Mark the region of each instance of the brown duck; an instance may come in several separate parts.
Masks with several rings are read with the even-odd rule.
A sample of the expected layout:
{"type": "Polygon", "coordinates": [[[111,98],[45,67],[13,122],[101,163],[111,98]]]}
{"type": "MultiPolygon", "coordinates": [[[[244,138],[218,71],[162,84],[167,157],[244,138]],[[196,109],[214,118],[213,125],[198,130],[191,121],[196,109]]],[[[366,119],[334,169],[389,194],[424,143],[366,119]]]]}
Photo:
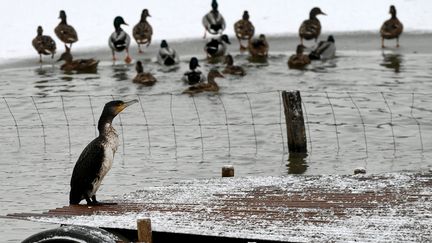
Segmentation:
{"type": "Polygon", "coordinates": [[[150,73],[146,72],[144,72],[143,66],[141,61],[137,61],[136,66],[136,68],[137,74],[133,80],[134,84],[135,83],[141,84],[146,86],[150,86],[154,85],[157,81],[155,77],[150,73]]]}
{"type": "Polygon", "coordinates": [[[243,46],[242,41],[243,40],[247,40],[249,43],[249,40],[253,37],[255,28],[253,24],[249,21],[249,16],[250,18],[248,11],[245,10],[243,14],[242,19],[238,21],[234,24],[234,29],[235,33],[240,45],[240,51],[246,51],[248,47],[243,46]]]}
{"type": "Polygon", "coordinates": [[[207,78],[207,83],[199,83],[196,85],[190,87],[183,91],[184,94],[188,94],[192,95],[197,93],[206,92],[217,92],[219,91],[219,87],[215,80],[216,77],[221,77],[221,78],[225,77],[218,71],[219,70],[213,69],[209,71],[207,78]]]}
{"type": "Polygon", "coordinates": [[[77,32],[75,30],[73,26],[67,24],[67,19],[66,14],[64,10],[62,10],[61,9],[59,19],[60,17],[61,21],[54,30],[56,35],[60,40],[66,44],[70,44],[69,48],[71,48],[73,43],[77,42],[78,40],[77,32]]]}
{"type": "Polygon", "coordinates": [[[389,13],[391,14],[391,18],[385,21],[382,26],[380,31],[382,48],[384,48],[384,39],[392,39],[396,38],[396,47],[399,47],[399,37],[401,34],[403,30],[403,26],[401,22],[398,19],[396,15],[396,8],[392,5],[391,4],[389,13]]]}
{"type": "Polygon", "coordinates": [[[310,12],[309,19],[305,20],[301,25],[299,29],[299,34],[302,46],[303,44],[303,39],[309,40],[314,39],[315,39],[315,43],[316,42],[321,32],[321,26],[320,22],[317,17],[317,15],[327,15],[323,12],[322,12],[320,8],[316,7],[314,7],[310,12]]]}
{"type": "Polygon", "coordinates": [[[66,52],[63,53],[57,61],[62,61],[62,59],[65,63],[60,67],[60,69],[68,72],[72,71],[83,72],[96,72],[99,61],[92,58],[90,59],[79,59],[73,60],[73,57],[70,51],[70,48],[65,45],[66,52]]]}
{"type": "Polygon", "coordinates": [[[152,32],[152,27],[147,21],[147,17],[151,17],[148,10],[144,9],[142,12],[140,21],[134,26],[133,31],[133,36],[136,41],[138,45],[139,51],[139,53],[143,53],[141,46],[147,44],[148,47],[151,43],[153,31],[152,32]]]}
{"type": "Polygon", "coordinates": [[[43,30],[41,26],[38,26],[37,31],[37,36],[33,39],[32,44],[40,56],[40,58],[39,62],[42,62],[42,55],[51,55],[51,58],[53,58],[56,51],[56,44],[53,39],[49,36],[45,35],[43,35],[43,30]]]}
{"type": "Polygon", "coordinates": [[[304,49],[305,47],[301,44],[299,45],[298,45],[296,50],[296,54],[294,54],[289,58],[288,63],[289,68],[294,69],[303,69],[306,65],[311,63],[310,59],[309,59],[308,55],[303,54],[304,49]]]}
{"type": "Polygon", "coordinates": [[[250,55],[254,58],[266,58],[268,55],[269,46],[265,36],[266,35],[262,34],[257,38],[251,39],[249,42],[249,51],[250,55]]]}
{"type": "Polygon", "coordinates": [[[222,73],[227,74],[237,75],[244,76],[246,73],[244,69],[242,67],[234,65],[233,57],[229,54],[225,57],[225,61],[224,62],[226,65],[225,69],[222,72],[222,73]]]}

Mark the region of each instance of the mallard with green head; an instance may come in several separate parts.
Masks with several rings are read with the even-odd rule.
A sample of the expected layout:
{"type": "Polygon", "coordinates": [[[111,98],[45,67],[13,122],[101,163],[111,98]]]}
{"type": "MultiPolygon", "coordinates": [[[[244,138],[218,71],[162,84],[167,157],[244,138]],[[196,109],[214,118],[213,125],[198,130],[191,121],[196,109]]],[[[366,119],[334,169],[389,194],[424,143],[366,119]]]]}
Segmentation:
{"type": "Polygon", "coordinates": [[[391,5],[390,8],[389,13],[391,14],[391,18],[385,21],[380,29],[381,39],[382,48],[385,48],[384,43],[384,39],[392,39],[396,38],[396,47],[399,47],[399,37],[403,31],[403,27],[402,23],[398,20],[395,6],[391,5]]]}
{"type": "Polygon", "coordinates": [[[188,94],[192,95],[197,93],[206,92],[217,92],[219,91],[219,87],[217,83],[215,82],[215,78],[219,77],[223,78],[224,77],[218,70],[214,69],[213,69],[209,71],[207,79],[208,81],[205,83],[200,83],[196,85],[190,87],[183,91],[183,94],[188,94]]]}
{"type": "Polygon", "coordinates": [[[311,62],[308,56],[303,53],[305,48],[305,46],[301,44],[297,46],[296,53],[291,56],[288,61],[288,65],[290,69],[303,69],[306,65],[311,63],[311,62]]]}
{"type": "Polygon", "coordinates": [[[321,25],[319,20],[316,15],[327,15],[323,12],[322,12],[320,8],[316,7],[314,7],[310,12],[309,19],[303,21],[299,29],[299,34],[301,43],[303,46],[303,39],[308,40],[315,39],[315,43],[317,40],[321,32],[321,25]]]}
{"type": "Polygon", "coordinates": [[[190,85],[194,85],[199,83],[203,83],[206,79],[205,75],[199,70],[196,68],[200,67],[198,60],[196,57],[192,57],[190,60],[189,65],[189,71],[185,72],[182,78],[182,79],[186,84],[190,85]]]}
{"type": "Polygon", "coordinates": [[[249,44],[249,40],[253,37],[255,28],[251,21],[250,23],[249,17],[250,18],[248,11],[245,10],[243,14],[242,19],[238,21],[234,24],[234,29],[235,33],[240,45],[240,51],[242,51],[242,52],[247,50],[247,46],[245,47],[242,43],[242,41],[246,40],[249,44]]]}
{"type": "Polygon", "coordinates": [[[142,48],[141,50],[141,45],[147,45],[147,47],[151,44],[152,36],[153,32],[152,27],[147,21],[147,17],[152,17],[149,13],[148,9],[144,9],[142,12],[140,21],[134,26],[133,31],[133,36],[136,41],[138,45],[139,51],[139,53],[143,53],[142,48]]]}
{"type": "Polygon", "coordinates": [[[61,21],[54,30],[56,35],[60,40],[66,44],[70,44],[69,48],[71,48],[73,43],[77,42],[78,40],[77,32],[75,31],[74,27],[68,24],[67,22],[67,18],[66,14],[64,10],[61,10],[60,13],[59,17],[61,21]]]}
{"type": "Polygon", "coordinates": [[[127,51],[126,52],[126,57],[124,61],[129,64],[132,60],[129,54],[130,38],[130,37],[121,27],[121,25],[127,25],[127,24],[121,16],[117,16],[114,20],[114,26],[115,30],[110,36],[108,41],[110,47],[112,51],[112,57],[113,61],[117,60],[115,54],[117,52],[127,51]]]}
{"type": "Polygon", "coordinates": [[[66,62],[62,65],[61,65],[60,69],[67,72],[75,71],[80,72],[89,72],[93,73],[97,71],[97,68],[99,61],[92,58],[90,59],[79,59],[73,60],[73,57],[70,51],[70,48],[65,45],[66,50],[60,57],[57,61],[62,61],[66,62]]]}
{"type": "Polygon", "coordinates": [[[226,65],[222,73],[227,74],[243,76],[246,74],[245,70],[240,66],[238,66],[234,65],[234,62],[233,57],[229,54],[225,56],[225,60],[224,62],[226,65]]]}
{"type": "Polygon", "coordinates": [[[212,5],[211,3],[212,10],[203,17],[202,22],[203,25],[205,29],[203,38],[205,39],[206,37],[207,32],[208,32],[213,35],[217,35],[222,34],[226,26],[224,18],[218,10],[218,4],[216,0],[212,0],[212,5]]]}
{"type": "Polygon", "coordinates": [[[178,55],[176,51],[168,45],[167,41],[166,40],[162,40],[160,46],[160,48],[157,55],[157,60],[159,64],[166,66],[172,66],[178,64],[180,60],[178,55]]]}
{"type": "Polygon", "coordinates": [[[32,44],[40,56],[40,58],[39,62],[42,63],[42,55],[51,55],[51,58],[53,58],[56,51],[56,44],[54,40],[49,36],[45,35],[43,35],[43,30],[41,26],[38,26],[37,31],[37,36],[32,40],[32,44]]]}
{"type": "Polygon", "coordinates": [[[136,66],[136,68],[137,74],[133,80],[134,83],[136,83],[147,86],[151,86],[155,84],[157,81],[157,80],[152,74],[148,72],[144,72],[143,66],[141,61],[137,61],[136,66]]]}

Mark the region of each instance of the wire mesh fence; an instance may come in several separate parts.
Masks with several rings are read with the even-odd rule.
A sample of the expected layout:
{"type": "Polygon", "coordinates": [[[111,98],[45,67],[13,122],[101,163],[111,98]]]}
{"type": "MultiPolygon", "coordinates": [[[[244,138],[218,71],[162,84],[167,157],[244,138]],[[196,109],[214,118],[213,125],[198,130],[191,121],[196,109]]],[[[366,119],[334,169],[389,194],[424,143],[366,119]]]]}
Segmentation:
{"type": "MultiPolygon", "coordinates": [[[[191,157],[205,159],[210,153],[217,157],[228,157],[232,155],[281,154],[287,154],[285,121],[281,98],[281,91],[225,94],[189,96],[170,93],[147,95],[94,96],[82,95],[12,97],[1,97],[0,108],[3,115],[0,119],[1,146],[4,153],[19,150],[45,151],[67,151],[70,155],[79,153],[88,142],[98,134],[97,121],[105,103],[113,99],[138,99],[140,104],[129,107],[115,119],[114,125],[121,137],[121,154],[137,153],[147,157],[157,154],[168,158],[191,157]]],[[[432,111],[429,107],[431,94],[412,93],[354,92],[312,92],[302,91],[303,107],[305,118],[309,154],[320,153],[324,151],[336,154],[355,153],[367,157],[372,153],[388,153],[392,156],[408,153],[424,154],[432,144],[429,138],[431,134],[432,111]]]]}

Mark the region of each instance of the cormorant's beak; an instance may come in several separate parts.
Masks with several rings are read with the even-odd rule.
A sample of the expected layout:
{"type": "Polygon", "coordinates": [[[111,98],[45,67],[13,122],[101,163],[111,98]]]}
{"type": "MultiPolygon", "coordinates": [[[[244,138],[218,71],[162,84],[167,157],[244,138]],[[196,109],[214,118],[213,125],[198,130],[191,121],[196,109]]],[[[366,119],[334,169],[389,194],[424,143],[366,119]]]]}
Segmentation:
{"type": "Polygon", "coordinates": [[[127,107],[133,104],[138,103],[138,101],[139,100],[135,99],[127,102],[123,102],[123,104],[117,107],[116,108],[116,114],[120,113],[122,111],[127,107]]]}
{"type": "Polygon", "coordinates": [[[321,14],[327,16],[327,14],[323,12],[321,12],[321,14]]]}

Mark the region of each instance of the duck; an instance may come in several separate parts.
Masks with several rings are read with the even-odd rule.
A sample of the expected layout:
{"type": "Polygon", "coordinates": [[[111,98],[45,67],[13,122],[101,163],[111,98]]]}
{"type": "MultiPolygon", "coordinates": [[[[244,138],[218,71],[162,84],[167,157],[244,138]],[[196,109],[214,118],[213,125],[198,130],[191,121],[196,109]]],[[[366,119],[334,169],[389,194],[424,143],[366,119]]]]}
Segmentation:
{"type": "Polygon", "coordinates": [[[62,54],[58,60],[57,59],[58,62],[63,60],[65,62],[60,68],[61,70],[69,72],[73,71],[84,72],[96,72],[99,61],[92,58],[90,59],[78,59],[74,60],[69,47],[65,45],[66,52],[62,53],[62,54]]]}
{"type": "Polygon", "coordinates": [[[242,52],[247,50],[247,47],[243,46],[242,41],[243,40],[247,40],[249,44],[249,40],[253,37],[255,29],[254,25],[250,22],[249,18],[250,18],[249,14],[247,10],[246,9],[243,13],[242,19],[238,21],[234,24],[234,28],[235,34],[239,42],[240,46],[240,51],[242,52]]]}
{"type": "Polygon", "coordinates": [[[127,25],[127,24],[121,16],[117,16],[114,20],[114,26],[115,30],[110,36],[108,41],[110,47],[112,51],[112,57],[113,61],[117,61],[116,60],[115,52],[121,52],[125,50],[126,51],[126,55],[125,62],[129,64],[132,60],[129,54],[130,37],[121,27],[121,25],[127,25]]]}
{"type": "Polygon", "coordinates": [[[310,59],[309,59],[308,55],[303,54],[303,52],[305,48],[305,46],[301,44],[297,45],[296,54],[294,54],[290,57],[288,61],[288,65],[290,69],[303,69],[306,65],[311,63],[310,59]]]}
{"type": "Polygon", "coordinates": [[[260,34],[258,38],[252,38],[249,42],[249,51],[250,55],[254,58],[267,58],[268,54],[269,47],[268,43],[264,34],[260,34]]]}
{"type": "Polygon", "coordinates": [[[61,10],[60,13],[59,17],[62,21],[55,27],[54,31],[56,35],[60,40],[66,44],[70,44],[69,48],[71,48],[73,43],[77,42],[78,40],[77,32],[75,30],[73,26],[67,24],[67,18],[66,14],[64,10],[61,10]]]}
{"type": "Polygon", "coordinates": [[[160,65],[168,66],[172,66],[178,64],[179,62],[179,57],[177,53],[174,49],[169,46],[166,40],[162,40],[160,46],[160,48],[157,55],[157,60],[160,65]]]}
{"type": "Polygon", "coordinates": [[[202,22],[203,25],[205,29],[203,39],[207,38],[206,37],[207,32],[208,32],[213,35],[217,35],[222,34],[226,26],[224,18],[218,10],[218,4],[216,0],[212,0],[212,5],[211,3],[212,10],[203,17],[202,22]]]}
{"type": "Polygon", "coordinates": [[[213,38],[205,45],[204,49],[207,54],[207,58],[209,59],[221,57],[225,55],[227,48],[227,44],[231,44],[230,40],[226,34],[222,34],[218,39],[213,38]]]}
{"type": "Polygon", "coordinates": [[[136,64],[136,68],[137,74],[133,80],[134,84],[135,83],[141,84],[146,86],[150,86],[154,85],[157,81],[157,80],[151,73],[145,72],[144,71],[143,66],[141,61],[137,61],[136,64]]]}
{"type": "Polygon", "coordinates": [[[225,56],[225,61],[223,62],[227,65],[226,66],[222,72],[222,73],[226,74],[230,74],[235,75],[244,76],[246,73],[244,69],[242,67],[234,65],[233,57],[229,54],[225,56]]]}
{"type": "Polygon", "coordinates": [[[32,40],[32,44],[38,53],[40,57],[39,62],[42,63],[42,55],[51,55],[52,60],[53,59],[56,52],[56,44],[54,40],[49,36],[45,35],[43,35],[43,29],[40,25],[37,28],[37,36],[32,40]]]}
{"type": "Polygon", "coordinates": [[[189,85],[193,85],[204,82],[206,79],[205,75],[199,70],[197,70],[197,67],[200,67],[198,60],[196,57],[192,57],[190,60],[189,65],[190,70],[184,73],[182,80],[189,85]]]}
{"type": "Polygon", "coordinates": [[[207,79],[208,81],[205,83],[199,83],[195,85],[190,87],[183,91],[183,94],[188,94],[192,95],[197,93],[206,92],[217,92],[219,91],[219,87],[217,83],[215,82],[215,78],[219,77],[224,78],[224,77],[217,69],[213,69],[209,71],[207,79]]]}
{"type": "Polygon", "coordinates": [[[115,203],[105,203],[101,202],[96,199],[96,194],[104,178],[112,167],[115,154],[119,145],[119,138],[117,133],[112,124],[114,118],[127,107],[138,102],[136,99],[127,102],[119,100],[111,101],[105,104],[102,113],[98,122],[98,127],[99,135],[86,146],[81,153],[73,169],[73,170],[70,182],[69,205],[78,205],[82,200],[86,200],[87,205],[102,205],[117,204],[115,203]]]}
{"type": "Polygon", "coordinates": [[[133,31],[133,36],[136,41],[138,45],[139,51],[139,53],[143,53],[141,46],[146,44],[147,48],[151,43],[152,37],[153,32],[152,27],[147,21],[147,17],[152,17],[149,13],[148,9],[144,9],[142,12],[140,21],[134,26],[133,31]]]}
{"type": "Polygon", "coordinates": [[[382,26],[380,30],[381,38],[381,47],[385,49],[384,43],[384,39],[392,39],[396,38],[396,47],[399,47],[399,36],[402,34],[403,30],[403,25],[399,20],[396,15],[397,15],[396,9],[394,5],[391,5],[390,8],[389,13],[391,14],[391,18],[385,21],[382,26]]]}
{"type": "Polygon", "coordinates": [[[309,19],[303,21],[299,29],[299,34],[302,46],[303,44],[303,39],[309,40],[314,39],[316,43],[321,31],[321,25],[319,20],[316,15],[327,15],[323,12],[322,12],[320,8],[316,7],[313,8],[312,8],[309,15],[309,19]]]}
{"type": "Polygon", "coordinates": [[[334,35],[329,35],[327,39],[327,41],[320,41],[317,46],[309,55],[309,59],[312,60],[325,60],[330,59],[335,57],[336,48],[335,44],[335,40],[333,36],[334,35]]]}

